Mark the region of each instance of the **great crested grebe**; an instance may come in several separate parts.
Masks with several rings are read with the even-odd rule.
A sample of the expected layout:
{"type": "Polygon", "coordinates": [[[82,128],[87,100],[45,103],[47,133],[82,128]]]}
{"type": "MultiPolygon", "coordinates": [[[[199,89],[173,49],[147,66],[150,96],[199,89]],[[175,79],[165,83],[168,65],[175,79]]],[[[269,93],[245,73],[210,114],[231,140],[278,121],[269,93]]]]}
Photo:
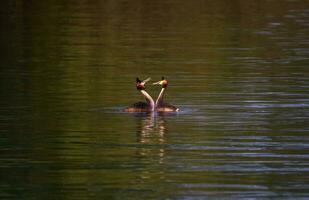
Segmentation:
{"type": "Polygon", "coordinates": [[[136,78],[136,87],[141,93],[145,98],[147,102],[148,103],[143,102],[139,102],[135,103],[131,106],[125,109],[124,111],[127,112],[153,112],[155,109],[155,104],[153,99],[145,90],[145,84],[151,79],[149,78],[148,78],[143,81],[142,81],[138,78],[136,78]]]}
{"type": "Polygon", "coordinates": [[[176,107],[167,103],[164,103],[163,100],[164,93],[168,85],[168,81],[163,77],[162,76],[162,80],[152,84],[155,85],[161,85],[162,87],[162,88],[157,99],[155,103],[156,111],[159,112],[178,112],[179,110],[180,109],[176,107]]]}

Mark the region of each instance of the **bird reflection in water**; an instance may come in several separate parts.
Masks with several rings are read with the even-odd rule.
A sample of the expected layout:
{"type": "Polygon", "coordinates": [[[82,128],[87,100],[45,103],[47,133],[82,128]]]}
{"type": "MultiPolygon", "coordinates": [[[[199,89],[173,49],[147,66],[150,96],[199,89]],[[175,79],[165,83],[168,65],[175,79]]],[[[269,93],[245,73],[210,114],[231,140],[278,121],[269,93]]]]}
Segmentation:
{"type": "Polygon", "coordinates": [[[137,127],[137,139],[139,143],[144,144],[164,144],[166,141],[166,136],[167,132],[166,121],[164,114],[160,113],[142,113],[144,114],[139,114],[135,115],[138,120],[137,127]]]}
{"type": "Polygon", "coordinates": [[[167,141],[168,137],[167,118],[166,114],[162,113],[150,112],[152,113],[140,113],[135,115],[137,120],[137,138],[138,148],[136,148],[136,154],[139,165],[140,171],[137,181],[143,182],[148,181],[160,180],[165,179],[166,174],[164,169],[166,168],[165,163],[167,151],[167,141]],[[152,171],[155,167],[159,173],[153,174],[152,171]]]}
{"type": "Polygon", "coordinates": [[[150,159],[160,164],[164,163],[164,159],[166,152],[168,129],[166,125],[166,114],[162,113],[155,113],[144,113],[136,114],[137,124],[137,142],[140,144],[141,148],[138,148],[138,155],[146,159],[150,159]]]}

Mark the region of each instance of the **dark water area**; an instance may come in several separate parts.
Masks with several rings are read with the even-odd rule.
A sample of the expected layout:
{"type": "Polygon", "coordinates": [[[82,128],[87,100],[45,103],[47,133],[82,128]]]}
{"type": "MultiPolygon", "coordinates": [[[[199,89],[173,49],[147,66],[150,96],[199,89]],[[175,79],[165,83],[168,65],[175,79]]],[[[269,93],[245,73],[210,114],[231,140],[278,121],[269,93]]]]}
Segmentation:
{"type": "MultiPolygon", "coordinates": [[[[0,198],[9,200],[30,199],[263,199],[309,199],[309,2],[304,0],[216,1],[124,1],[16,1],[1,2],[0,103],[0,198]],[[124,113],[122,108],[144,99],[135,88],[136,76],[143,78],[152,77],[152,81],[158,81],[164,75],[169,81],[165,100],[180,108],[180,112],[172,114],[142,114],[124,113]]],[[[155,99],[161,89],[148,83],[147,90],[155,99]]]]}

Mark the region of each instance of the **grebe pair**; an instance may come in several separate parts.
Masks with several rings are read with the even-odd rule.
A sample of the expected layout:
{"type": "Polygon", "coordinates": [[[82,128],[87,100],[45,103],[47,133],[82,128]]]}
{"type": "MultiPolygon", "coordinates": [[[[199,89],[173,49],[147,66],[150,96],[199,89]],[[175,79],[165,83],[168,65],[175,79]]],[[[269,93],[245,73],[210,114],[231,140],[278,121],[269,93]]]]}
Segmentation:
{"type": "Polygon", "coordinates": [[[145,79],[147,80],[142,81],[138,78],[136,78],[136,87],[141,93],[145,98],[147,103],[143,102],[139,102],[135,103],[131,106],[125,109],[126,112],[176,112],[180,110],[176,107],[172,105],[163,102],[164,93],[168,85],[168,81],[163,77],[162,76],[162,80],[152,84],[155,85],[159,85],[163,86],[156,101],[155,103],[153,99],[145,90],[146,89],[145,84],[151,79],[149,78],[145,79]]]}

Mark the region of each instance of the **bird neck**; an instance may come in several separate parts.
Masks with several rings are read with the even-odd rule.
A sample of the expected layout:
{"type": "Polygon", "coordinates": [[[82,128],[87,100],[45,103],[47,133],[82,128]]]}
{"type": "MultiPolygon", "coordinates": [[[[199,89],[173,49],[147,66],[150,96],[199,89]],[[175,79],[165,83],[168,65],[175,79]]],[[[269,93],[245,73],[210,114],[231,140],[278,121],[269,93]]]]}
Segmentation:
{"type": "Polygon", "coordinates": [[[163,99],[165,88],[162,88],[156,101],[156,106],[159,106],[163,104],[163,99]]]}
{"type": "Polygon", "coordinates": [[[153,98],[144,90],[140,90],[142,94],[145,98],[150,107],[151,110],[154,111],[155,104],[153,98]]]}

